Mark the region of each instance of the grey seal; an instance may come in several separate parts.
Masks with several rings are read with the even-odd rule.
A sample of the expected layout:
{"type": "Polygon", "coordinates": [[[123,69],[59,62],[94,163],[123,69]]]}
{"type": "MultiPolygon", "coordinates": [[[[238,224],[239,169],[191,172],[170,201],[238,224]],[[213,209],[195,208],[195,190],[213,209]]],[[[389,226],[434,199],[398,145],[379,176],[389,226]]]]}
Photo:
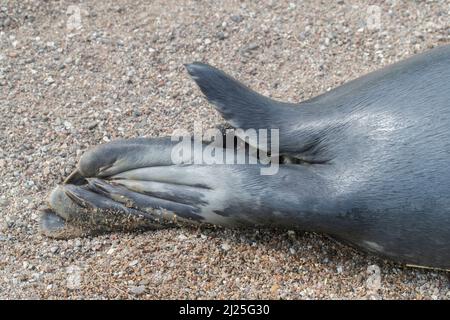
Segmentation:
{"type": "Polygon", "coordinates": [[[260,95],[218,69],[203,63],[192,63],[185,67],[206,97],[233,127],[245,129],[258,128],[279,129],[279,153],[269,155],[281,159],[278,172],[273,175],[260,175],[261,164],[240,164],[174,163],[171,156],[175,143],[169,138],[140,138],[117,141],[97,146],[83,155],[75,172],[51,193],[48,208],[42,216],[41,229],[48,236],[65,237],[109,231],[163,226],[177,221],[237,227],[271,227],[302,230],[324,233],[362,249],[402,263],[437,268],[450,269],[450,46],[443,46],[415,56],[354,80],[309,100],[296,104],[279,102],[260,95]]]}

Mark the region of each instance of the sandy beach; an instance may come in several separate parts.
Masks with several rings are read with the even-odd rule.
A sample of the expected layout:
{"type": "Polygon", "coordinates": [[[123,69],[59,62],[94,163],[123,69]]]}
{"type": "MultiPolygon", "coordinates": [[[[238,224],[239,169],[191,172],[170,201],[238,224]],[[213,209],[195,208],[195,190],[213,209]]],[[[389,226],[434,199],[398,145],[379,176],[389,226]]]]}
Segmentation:
{"type": "Polygon", "coordinates": [[[135,233],[118,233],[67,240],[53,240],[39,233],[39,210],[45,207],[47,194],[73,170],[84,151],[95,145],[121,138],[170,135],[174,129],[192,130],[195,121],[210,129],[225,122],[203,96],[184,68],[183,63],[202,61],[222,69],[260,93],[282,101],[297,102],[310,98],[374,70],[434,47],[450,43],[450,3],[446,1],[301,1],[161,1],[123,0],[113,1],[16,1],[0,2],[0,299],[7,299],[296,299],[450,299],[450,280],[447,272],[404,267],[355,250],[321,235],[277,230],[231,230],[207,227],[185,227],[135,233]]]}

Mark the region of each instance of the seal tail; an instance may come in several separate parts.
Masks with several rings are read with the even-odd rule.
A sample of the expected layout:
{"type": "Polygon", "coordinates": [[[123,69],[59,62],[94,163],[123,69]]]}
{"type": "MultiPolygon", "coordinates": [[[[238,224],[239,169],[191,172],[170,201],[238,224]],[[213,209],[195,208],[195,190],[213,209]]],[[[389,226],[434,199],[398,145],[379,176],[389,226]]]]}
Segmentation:
{"type": "Polygon", "coordinates": [[[209,102],[213,104],[227,121],[236,128],[249,129],[249,128],[260,129],[279,128],[280,124],[275,120],[283,115],[280,114],[292,111],[294,104],[284,103],[270,99],[256,92],[219,70],[206,64],[195,62],[194,63],[185,65],[190,76],[194,79],[209,102]]]}
{"type": "Polygon", "coordinates": [[[309,103],[291,104],[277,101],[264,96],[252,90],[223,72],[206,64],[196,62],[186,65],[188,71],[207,98],[233,127],[245,130],[253,129],[255,130],[264,129],[268,130],[268,148],[262,143],[255,144],[247,140],[245,134],[237,136],[259,150],[266,151],[270,147],[272,155],[278,153],[313,163],[324,163],[329,159],[329,155],[323,155],[325,149],[319,145],[324,129],[329,124],[325,121],[318,121],[317,112],[314,104],[309,103]],[[277,139],[279,150],[272,148],[277,145],[273,143],[272,138],[277,139]],[[273,136],[274,129],[278,129],[279,137],[273,136]]]}

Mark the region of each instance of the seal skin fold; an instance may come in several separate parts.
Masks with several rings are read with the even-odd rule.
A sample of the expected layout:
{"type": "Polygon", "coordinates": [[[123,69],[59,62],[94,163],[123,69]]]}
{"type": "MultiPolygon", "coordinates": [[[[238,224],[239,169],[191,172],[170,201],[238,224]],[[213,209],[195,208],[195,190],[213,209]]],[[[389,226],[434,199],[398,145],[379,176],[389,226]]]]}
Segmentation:
{"type": "Polygon", "coordinates": [[[97,146],[83,155],[75,172],[51,193],[48,208],[42,215],[42,231],[48,236],[67,237],[111,231],[161,227],[177,221],[192,223],[205,223],[233,227],[277,227],[326,233],[362,249],[403,263],[436,268],[450,269],[450,46],[442,46],[354,80],[312,99],[296,104],[279,102],[260,95],[214,67],[200,63],[186,65],[187,70],[205,96],[233,127],[245,129],[279,129],[279,153],[271,156],[287,160],[274,175],[260,175],[261,164],[239,164],[173,163],[171,153],[175,143],[169,138],[140,138],[113,142],[97,146]]]}

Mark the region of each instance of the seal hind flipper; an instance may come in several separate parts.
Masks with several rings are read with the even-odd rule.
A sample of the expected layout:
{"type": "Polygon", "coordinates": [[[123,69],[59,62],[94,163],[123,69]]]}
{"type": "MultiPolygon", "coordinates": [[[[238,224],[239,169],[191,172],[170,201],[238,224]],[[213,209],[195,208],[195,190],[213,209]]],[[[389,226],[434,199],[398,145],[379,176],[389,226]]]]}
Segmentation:
{"type": "Polygon", "coordinates": [[[216,106],[217,109],[228,122],[235,127],[244,129],[253,128],[262,128],[277,127],[274,117],[274,112],[283,112],[283,109],[277,110],[282,105],[287,108],[292,108],[294,104],[287,104],[270,99],[254,91],[225,73],[224,72],[206,64],[196,62],[185,65],[188,72],[197,84],[210,103],[216,106]]]}
{"type": "Polygon", "coordinates": [[[129,170],[146,166],[150,164],[154,166],[160,165],[161,166],[172,164],[171,155],[171,148],[175,143],[168,137],[164,138],[141,138],[126,140],[121,140],[114,142],[100,145],[90,149],[84,153],[79,162],[78,172],[73,174],[68,178],[70,183],[74,183],[69,178],[73,176],[78,179],[76,181],[80,180],[79,176],[86,178],[93,177],[105,177],[129,170]]]}
{"type": "Polygon", "coordinates": [[[352,243],[356,247],[405,263],[448,269],[450,265],[450,179],[449,175],[450,133],[450,45],[364,77],[327,93],[319,98],[306,101],[297,105],[281,103],[259,95],[217,69],[198,63],[186,66],[205,94],[229,122],[242,129],[280,129],[280,159],[285,155],[316,164],[308,165],[301,162],[281,163],[272,174],[262,174],[263,163],[220,163],[171,160],[173,145],[169,140],[145,139],[114,142],[90,150],[82,157],[77,170],[63,185],[55,189],[50,198],[50,209],[45,211],[41,224],[46,234],[51,236],[70,225],[79,226],[95,232],[129,229],[136,224],[128,224],[128,218],[145,217],[150,225],[155,224],[153,209],[180,211],[179,217],[221,226],[279,227],[325,233],[352,243]],[[328,165],[315,165],[324,159],[328,165]]]}
{"type": "Polygon", "coordinates": [[[91,234],[98,234],[111,231],[125,231],[137,229],[160,228],[161,226],[154,214],[130,207],[125,204],[116,201],[99,193],[95,193],[86,185],[81,186],[69,184],[56,187],[51,193],[48,201],[51,208],[42,210],[40,229],[47,236],[55,238],[69,238],[83,236],[91,234]]]}
{"type": "MultiPolygon", "coordinates": [[[[324,133],[330,124],[324,120],[316,111],[316,105],[307,103],[296,104],[277,101],[264,96],[254,91],[222,71],[209,65],[197,62],[185,65],[188,72],[197,84],[210,103],[212,103],[221,114],[233,127],[246,130],[251,129],[279,129],[279,150],[281,155],[288,155],[307,162],[316,163],[323,163],[329,160],[329,156],[324,153],[325,149],[319,145],[323,139],[324,133]]],[[[251,145],[258,148],[259,146],[251,145]]]]}

